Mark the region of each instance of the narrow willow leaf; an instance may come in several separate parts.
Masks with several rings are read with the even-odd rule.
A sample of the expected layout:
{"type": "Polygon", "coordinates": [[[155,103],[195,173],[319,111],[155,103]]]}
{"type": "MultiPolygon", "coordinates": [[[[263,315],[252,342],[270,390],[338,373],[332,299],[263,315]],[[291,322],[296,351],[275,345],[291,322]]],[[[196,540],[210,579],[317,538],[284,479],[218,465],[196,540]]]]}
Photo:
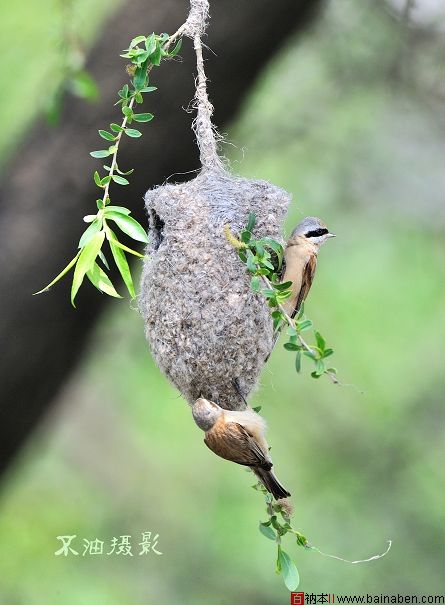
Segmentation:
{"type": "Polygon", "coordinates": [[[306,320],[297,323],[297,327],[300,332],[309,329],[313,324],[312,320],[306,320]]]}
{"type": "Polygon", "coordinates": [[[295,361],[295,368],[297,373],[300,373],[301,371],[301,359],[302,361],[301,351],[297,351],[295,361]]]}
{"type": "Polygon", "coordinates": [[[286,350],[293,351],[299,351],[301,347],[298,345],[294,343],[290,342],[286,342],[283,346],[286,350]]]}
{"type": "Polygon", "coordinates": [[[135,240],[140,241],[144,243],[148,243],[148,237],[146,232],[144,229],[136,220],[129,216],[126,216],[120,213],[116,212],[107,212],[106,218],[114,221],[121,230],[135,240]]]}
{"type": "Polygon", "coordinates": [[[114,239],[108,236],[108,240],[123,250],[131,254],[140,258],[144,258],[144,255],[137,252],[126,246],[117,240],[114,239]]]}
{"type": "Polygon", "coordinates": [[[119,169],[120,168],[116,166],[116,171],[121,175],[126,176],[131,175],[134,171],[134,169],[131,169],[127,171],[126,172],[119,169]]]}
{"type": "Polygon", "coordinates": [[[129,181],[123,177],[118,175],[113,175],[112,177],[113,181],[121,185],[128,185],[129,183],[129,181]]]}
{"type": "Polygon", "coordinates": [[[96,258],[104,240],[105,233],[102,231],[95,234],[89,242],[82,249],[76,264],[73,279],[71,291],[71,302],[74,307],[74,300],[86,274],[92,268],[96,258]]]}
{"type": "Polygon", "coordinates": [[[136,129],[126,128],[124,132],[130,137],[134,138],[138,138],[142,136],[142,133],[138,130],[136,129]]]}
{"type": "Polygon", "coordinates": [[[39,291],[32,294],[35,295],[40,294],[47,291],[56,283],[68,273],[76,263],[80,255],[81,251],[79,251],[76,255],[60,273],[52,280],[49,284],[39,291]]]}
{"type": "Polygon", "coordinates": [[[262,534],[267,538],[274,541],[276,540],[276,534],[274,530],[269,526],[264,524],[265,523],[259,523],[259,529],[262,534]]]}
{"type": "Polygon", "coordinates": [[[84,232],[81,237],[78,244],[78,248],[83,248],[91,239],[97,232],[99,232],[102,227],[102,220],[96,218],[89,226],[84,232]]]}
{"type": "Polygon", "coordinates": [[[96,262],[93,266],[86,274],[88,278],[98,290],[110,296],[118,298],[122,298],[122,296],[118,294],[110,280],[106,274],[99,266],[96,262]]]}
{"type": "Polygon", "coordinates": [[[100,250],[98,255],[100,259],[108,271],[110,268],[106,258],[102,251],[101,252],[100,250]]]}
{"type": "Polygon", "coordinates": [[[124,207],[118,206],[113,206],[111,205],[106,207],[106,212],[105,214],[110,211],[117,212],[121,214],[128,215],[132,212],[128,209],[124,207]]]}
{"type": "Polygon", "coordinates": [[[100,150],[96,151],[90,152],[90,155],[95,158],[103,158],[112,155],[112,151],[111,153],[110,150],[100,150]]]}
{"type": "Polygon", "coordinates": [[[99,130],[99,135],[104,139],[108,141],[115,141],[116,139],[116,137],[112,134],[105,130],[99,130]]]}
{"type": "Polygon", "coordinates": [[[280,569],[283,576],[284,582],[288,590],[292,592],[296,590],[299,585],[300,581],[299,574],[296,566],[294,562],[284,550],[280,549],[278,555],[280,569]]]}
{"type": "Polygon", "coordinates": [[[135,291],[130,269],[125,255],[121,248],[113,242],[118,240],[116,236],[110,229],[110,233],[112,237],[109,242],[113,257],[129,293],[132,298],[136,297],[135,296],[135,291]]]}
{"type": "Polygon", "coordinates": [[[133,120],[137,122],[147,122],[151,121],[154,117],[155,116],[151,113],[141,113],[139,114],[133,114],[133,120]]]}
{"type": "Polygon", "coordinates": [[[315,332],[316,342],[317,340],[317,346],[323,351],[325,348],[326,343],[324,339],[319,332],[315,332]]]}
{"type": "Polygon", "coordinates": [[[276,290],[281,291],[287,290],[287,289],[291,288],[292,284],[292,281],[289,281],[278,284],[273,284],[273,286],[276,290]]]}

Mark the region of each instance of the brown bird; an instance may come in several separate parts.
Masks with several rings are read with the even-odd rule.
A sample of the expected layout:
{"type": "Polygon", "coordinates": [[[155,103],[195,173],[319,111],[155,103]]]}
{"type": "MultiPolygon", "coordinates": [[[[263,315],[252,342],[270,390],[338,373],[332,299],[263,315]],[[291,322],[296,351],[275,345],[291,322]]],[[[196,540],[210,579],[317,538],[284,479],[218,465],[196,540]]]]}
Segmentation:
{"type": "Polygon", "coordinates": [[[269,452],[269,448],[265,438],[266,424],[263,418],[250,408],[240,411],[225,410],[215,403],[200,397],[192,406],[192,411],[195,422],[205,433],[204,444],[218,456],[241,465],[250,467],[271,494],[277,499],[285,498],[291,495],[279,482],[271,470],[273,465],[269,452]]]}
{"type": "Polygon", "coordinates": [[[292,318],[298,313],[310,290],[316,270],[318,253],[321,246],[328,239],[335,236],[318,217],[306,217],[293,231],[288,241],[285,249],[282,276],[282,283],[292,281],[292,295],[282,303],[287,314],[292,318]]]}

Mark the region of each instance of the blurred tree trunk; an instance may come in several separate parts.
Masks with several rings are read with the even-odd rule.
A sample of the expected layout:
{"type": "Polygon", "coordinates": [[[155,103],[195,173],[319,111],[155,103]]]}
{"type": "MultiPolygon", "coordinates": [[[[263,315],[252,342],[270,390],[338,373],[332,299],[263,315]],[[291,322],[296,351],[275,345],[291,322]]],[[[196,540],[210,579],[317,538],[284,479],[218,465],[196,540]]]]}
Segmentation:
{"type": "MultiPolygon", "coordinates": [[[[188,6],[187,0],[134,0],[127,3],[107,24],[91,55],[88,67],[100,85],[101,101],[94,106],[74,98],[66,98],[59,127],[53,129],[39,122],[22,143],[21,148],[3,173],[0,188],[0,233],[2,268],[0,275],[0,335],[3,349],[0,373],[0,471],[4,470],[44,413],[81,355],[90,332],[107,299],[89,286],[81,290],[76,311],[69,305],[69,280],[54,288],[50,293],[35,297],[30,295],[47,283],[72,257],[82,227],[81,216],[94,212],[97,193],[90,175],[100,163],[89,156],[89,151],[101,147],[97,130],[115,120],[120,111],[112,105],[126,76],[118,55],[132,37],[140,33],[174,31],[185,18],[188,6]]],[[[210,94],[216,108],[215,121],[219,125],[233,119],[246,93],[267,61],[293,32],[304,28],[311,20],[323,0],[216,0],[212,3],[212,15],[207,42],[216,55],[207,52],[210,94]]],[[[197,151],[190,128],[192,116],[184,111],[193,95],[194,63],[190,43],[185,42],[182,53],[183,63],[168,62],[152,74],[152,82],[160,87],[150,98],[149,110],[156,114],[156,120],[148,126],[142,139],[127,141],[122,148],[120,163],[123,169],[137,168],[121,202],[131,208],[138,219],[144,221],[142,197],[146,189],[163,181],[175,172],[182,173],[198,168],[197,151]]]]}

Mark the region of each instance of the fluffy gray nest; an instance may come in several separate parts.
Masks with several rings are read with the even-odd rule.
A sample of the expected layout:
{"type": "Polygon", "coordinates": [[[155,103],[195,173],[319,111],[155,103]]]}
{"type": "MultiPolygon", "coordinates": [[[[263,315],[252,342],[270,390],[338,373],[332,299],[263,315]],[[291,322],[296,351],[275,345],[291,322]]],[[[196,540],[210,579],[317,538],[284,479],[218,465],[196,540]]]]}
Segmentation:
{"type": "Polygon", "coordinates": [[[254,181],[231,176],[222,169],[204,171],[192,181],[184,184],[164,185],[148,191],[145,198],[151,234],[141,281],[140,309],[145,321],[146,335],[158,366],[191,404],[200,396],[214,401],[226,409],[244,409],[244,401],[255,385],[272,345],[273,326],[270,311],[264,298],[250,290],[250,277],[235,250],[227,241],[224,234],[224,225],[228,223],[235,235],[247,225],[249,211],[257,216],[254,237],[268,236],[281,241],[282,225],[290,199],[287,192],[265,181],[254,181]]]}

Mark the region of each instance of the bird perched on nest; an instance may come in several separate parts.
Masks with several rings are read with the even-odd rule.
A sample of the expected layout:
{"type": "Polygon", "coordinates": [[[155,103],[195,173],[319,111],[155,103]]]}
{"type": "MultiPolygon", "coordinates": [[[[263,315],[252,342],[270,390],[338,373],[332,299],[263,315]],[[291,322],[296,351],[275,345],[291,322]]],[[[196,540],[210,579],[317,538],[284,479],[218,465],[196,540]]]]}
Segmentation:
{"type": "Polygon", "coordinates": [[[240,411],[225,410],[215,403],[203,398],[198,398],[192,406],[192,413],[196,423],[205,433],[204,441],[208,448],[220,457],[238,464],[250,467],[271,494],[277,499],[285,498],[291,495],[279,482],[272,471],[273,464],[269,454],[269,448],[265,438],[266,424],[263,418],[250,408],[240,411]]]}
{"type": "Polygon", "coordinates": [[[323,221],[316,217],[306,217],[293,230],[285,248],[282,276],[282,283],[292,281],[292,295],[282,303],[287,314],[292,318],[298,313],[310,290],[316,270],[318,253],[321,246],[328,239],[336,236],[331,233],[323,221]]]}
{"type": "MultiPolygon", "coordinates": [[[[330,238],[335,237],[335,234],[331,233],[323,221],[316,217],[306,217],[293,230],[286,244],[281,275],[281,283],[292,282],[291,289],[291,296],[282,303],[282,307],[292,319],[297,315],[311,288],[316,269],[318,252],[322,244],[330,238]]],[[[275,332],[271,352],[266,356],[267,361],[278,340],[281,329],[280,325],[275,332]]]]}

